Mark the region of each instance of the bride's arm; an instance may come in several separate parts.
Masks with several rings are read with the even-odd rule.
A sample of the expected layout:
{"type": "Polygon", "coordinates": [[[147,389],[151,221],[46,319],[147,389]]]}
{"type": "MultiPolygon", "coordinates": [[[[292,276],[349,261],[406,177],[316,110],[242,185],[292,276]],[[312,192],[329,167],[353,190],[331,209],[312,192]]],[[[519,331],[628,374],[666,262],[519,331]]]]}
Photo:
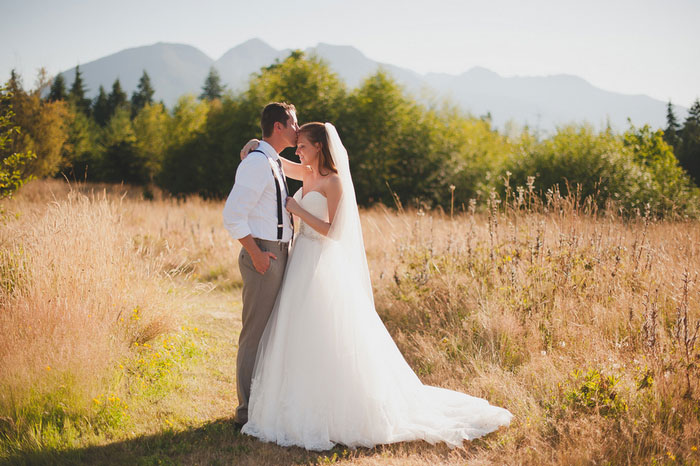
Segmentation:
{"type": "Polygon", "coordinates": [[[286,177],[298,180],[302,180],[304,172],[308,169],[303,165],[301,163],[297,163],[289,160],[284,157],[279,157],[282,162],[284,172],[286,177]]]}
{"type": "MultiPolygon", "coordinates": [[[[280,157],[286,177],[298,180],[302,180],[304,172],[307,168],[301,164],[291,161],[283,157],[280,157]]],[[[256,149],[259,145],[260,141],[256,139],[251,139],[245,144],[240,153],[241,160],[244,160],[251,151],[256,149]]]]}
{"type": "Polygon", "coordinates": [[[287,197],[286,209],[291,213],[302,219],[309,226],[322,235],[327,236],[336,214],[342,192],[342,189],[339,177],[336,175],[328,181],[325,194],[327,199],[329,216],[329,221],[326,222],[316,217],[301,207],[293,197],[287,197]]]}

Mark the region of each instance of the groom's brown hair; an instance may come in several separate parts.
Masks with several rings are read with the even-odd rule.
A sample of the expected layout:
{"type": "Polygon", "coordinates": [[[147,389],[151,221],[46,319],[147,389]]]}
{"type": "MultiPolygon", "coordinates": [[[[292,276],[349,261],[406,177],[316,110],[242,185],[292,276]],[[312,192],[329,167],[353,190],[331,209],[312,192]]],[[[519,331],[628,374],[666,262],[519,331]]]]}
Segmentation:
{"type": "Polygon", "coordinates": [[[296,113],[295,105],[284,102],[272,102],[265,106],[262,112],[261,119],[261,125],[263,136],[264,138],[272,135],[275,123],[280,122],[286,127],[289,118],[292,112],[296,113]]]}

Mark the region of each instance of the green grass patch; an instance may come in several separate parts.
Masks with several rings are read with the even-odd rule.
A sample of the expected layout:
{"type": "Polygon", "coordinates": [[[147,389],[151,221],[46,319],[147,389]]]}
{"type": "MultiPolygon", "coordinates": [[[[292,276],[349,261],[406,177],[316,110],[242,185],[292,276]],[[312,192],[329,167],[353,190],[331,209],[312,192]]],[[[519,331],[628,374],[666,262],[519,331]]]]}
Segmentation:
{"type": "Polygon", "coordinates": [[[196,327],[183,326],[180,332],[161,336],[149,343],[134,343],[130,352],[112,371],[103,378],[103,392],[91,394],[81,383],[69,374],[51,375],[54,379],[48,385],[54,389],[42,391],[34,389],[10,401],[10,406],[5,406],[0,417],[0,462],[7,460],[29,462],[39,452],[58,452],[128,437],[134,426],[134,417],[132,413],[161,399],[179,386],[183,370],[202,355],[202,339],[207,335],[196,327]]]}

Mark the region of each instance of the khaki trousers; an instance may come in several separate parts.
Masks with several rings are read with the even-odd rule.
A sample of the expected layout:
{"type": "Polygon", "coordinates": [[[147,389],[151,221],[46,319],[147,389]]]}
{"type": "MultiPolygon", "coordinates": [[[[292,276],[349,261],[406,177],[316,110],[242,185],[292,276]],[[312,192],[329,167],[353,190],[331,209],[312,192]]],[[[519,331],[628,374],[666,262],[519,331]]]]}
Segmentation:
{"type": "Polygon", "coordinates": [[[250,397],[251,381],[259,343],[275,303],[285,270],[288,254],[288,243],[255,239],[261,250],[273,253],[278,260],[271,260],[269,269],[262,275],[254,268],[250,254],[242,247],[238,259],[239,267],[243,281],[242,300],[243,305],[242,314],[242,329],[240,334],[237,358],[237,392],[239,405],[236,410],[236,422],[246,423],[248,419],[248,405],[250,397]]]}

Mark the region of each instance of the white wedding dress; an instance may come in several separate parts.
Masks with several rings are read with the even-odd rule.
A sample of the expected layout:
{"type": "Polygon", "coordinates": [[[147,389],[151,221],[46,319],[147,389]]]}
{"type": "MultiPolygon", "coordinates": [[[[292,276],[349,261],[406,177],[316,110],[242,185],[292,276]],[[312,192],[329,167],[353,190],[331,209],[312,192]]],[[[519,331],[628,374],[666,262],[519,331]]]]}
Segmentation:
{"type": "MultiPolygon", "coordinates": [[[[492,406],[485,400],[454,391],[423,385],[401,354],[375,310],[364,253],[346,249],[362,241],[354,195],[346,196],[352,187],[346,159],[335,162],[342,177],[345,169],[347,177],[343,185],[343,199],[340,204],[329,236],[325,237],[300,221],[275,307],[260,342],[252,381],[248,420],[241,431],[263,440],[285,446],[295,445],[311,450],[328,450],[338,443],[351,447],[364,447],[420,439],[433,443],[443,441],[452,446],[460,446],[464,440],[482,436],[510,422],[512,415],[505,409],[492,406]],[[342,234],[334,230],[337,221],[342,227],[342,234]]],[[[299,189],[294,197],[302,208],[328,222],[327,199],[320,192],[310,191],[302,197],[299,189]]],[[[333,132],[337,152],[343,148],[333,126],[327,123],[328,132],[333,132]]]]}

